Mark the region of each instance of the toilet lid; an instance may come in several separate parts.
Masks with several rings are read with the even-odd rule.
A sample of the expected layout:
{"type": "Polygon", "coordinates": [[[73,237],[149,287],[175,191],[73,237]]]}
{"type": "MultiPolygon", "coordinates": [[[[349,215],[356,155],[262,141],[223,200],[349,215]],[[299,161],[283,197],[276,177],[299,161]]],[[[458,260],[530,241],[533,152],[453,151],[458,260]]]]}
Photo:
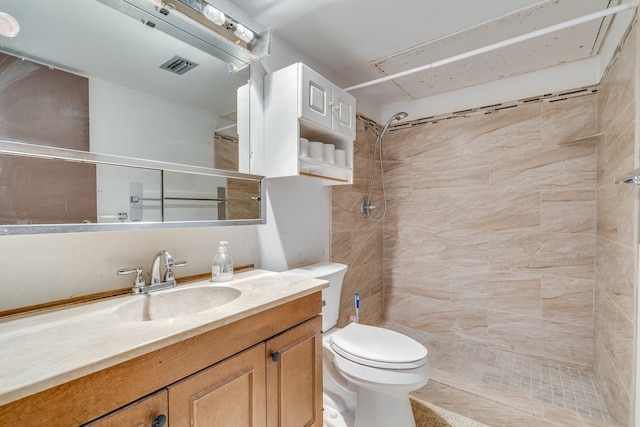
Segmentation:
{"type": "Polygon", "coordinates": [[[426,348],[416,341],[400,333],[387,329],[354,323],[352,323],[331,335],[331,344],[336,353],[350,360],[368,366],[395,369],[409,369],[422,366],[426,361],[428,352],[426,348]]]}

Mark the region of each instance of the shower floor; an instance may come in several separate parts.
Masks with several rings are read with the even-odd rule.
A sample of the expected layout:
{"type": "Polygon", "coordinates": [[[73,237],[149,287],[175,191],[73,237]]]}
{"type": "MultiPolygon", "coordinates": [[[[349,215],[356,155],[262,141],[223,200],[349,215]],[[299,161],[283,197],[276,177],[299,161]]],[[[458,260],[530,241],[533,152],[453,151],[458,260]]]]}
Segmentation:
{"type": "Polygon", "coordinates": [[[423,389],[415,393],[418,397],[492,426],[510,426],[541,425],[580,426],[614,426],[599,389],[590,371],[552,361],[538,359],[471,343],[446,343],[414,330],[391,324],[383,325],[411,336],[428,347],[432,381],[423,389]],[[492,423],[492,417],[496,419],[497,423],[492,423]],[[474,396],[480,400],[474,402],[474,396]]]}

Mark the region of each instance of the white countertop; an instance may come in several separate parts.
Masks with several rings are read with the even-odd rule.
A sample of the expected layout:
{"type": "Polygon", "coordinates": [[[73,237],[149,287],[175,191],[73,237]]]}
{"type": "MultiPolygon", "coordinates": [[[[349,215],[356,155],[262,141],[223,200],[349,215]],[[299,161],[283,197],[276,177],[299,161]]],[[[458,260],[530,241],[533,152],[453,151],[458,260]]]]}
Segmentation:
{"type": "Polygon", "coordinates": [[[125,295],[66,308],[10,317],[0,322],[0,405],[5,404],[92,373],[181,341],[321,290],[329,285],[326,281],[259,270],[236,274],[233,281],[214,283],[206,280],[179,286],[173,289],[218,285],[236,288],[242,292],[240,297],[221,306],[200,313],[165,320],[145,321],[122,321],[114,313],[119,307],[142,295],[125,295]]]}

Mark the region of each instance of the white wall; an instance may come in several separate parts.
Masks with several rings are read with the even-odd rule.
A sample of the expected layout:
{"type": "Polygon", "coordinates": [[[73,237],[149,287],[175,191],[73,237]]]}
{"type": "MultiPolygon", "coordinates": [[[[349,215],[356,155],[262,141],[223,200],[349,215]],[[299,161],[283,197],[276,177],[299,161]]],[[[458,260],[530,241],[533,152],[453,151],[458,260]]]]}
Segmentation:
{"type": "Polygon", "coordinates": [[[322,180],[303,177],[269,179],[267,183],[268,196],[267,201],[267,224],[258,228],[258,234],[262,267],[269,270],[280,271],[329,260],[330,256],[330,221],[331,199],[330,188],[322,185],[322,180]]]}
{"type": "Polygon", "coordinates": [[[236,266],[259,262],[260,256],[258,249],[256,226],[225,227],[113,232],[56,234],[13,236],[0,236],[0,265],[2,269],[0,311],[20,307],[132,286],[133,276],[116,276],[116,270],[120,268],[141,266],[148,272],[153,256],[158,250],[166,249],[173,255],[175,260],[186,260],[188,265],[174,269],[177,277],[193,275],[210,271],[211,260],[217,251],[218,240],[230,241],[229,250],[236,266]]]}

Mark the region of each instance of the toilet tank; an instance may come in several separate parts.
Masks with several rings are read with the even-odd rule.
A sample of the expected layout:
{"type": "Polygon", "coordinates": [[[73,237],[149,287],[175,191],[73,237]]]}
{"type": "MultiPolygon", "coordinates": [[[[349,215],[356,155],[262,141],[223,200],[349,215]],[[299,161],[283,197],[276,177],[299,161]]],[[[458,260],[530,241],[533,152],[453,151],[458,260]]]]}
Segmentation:
{"type": "Polygon", "coordinates": [[[326,332],[336,325],[338,319],[340,303],[340,298],[343,280],[347,270],[347,265],[338,263],[328,262],[324,262],[286,271],[285,274],[292,274],[327,280],[330,286],[322,290],[322,297],[324,302],[322,310],[323,320],[322,331],[326,332]]]}

